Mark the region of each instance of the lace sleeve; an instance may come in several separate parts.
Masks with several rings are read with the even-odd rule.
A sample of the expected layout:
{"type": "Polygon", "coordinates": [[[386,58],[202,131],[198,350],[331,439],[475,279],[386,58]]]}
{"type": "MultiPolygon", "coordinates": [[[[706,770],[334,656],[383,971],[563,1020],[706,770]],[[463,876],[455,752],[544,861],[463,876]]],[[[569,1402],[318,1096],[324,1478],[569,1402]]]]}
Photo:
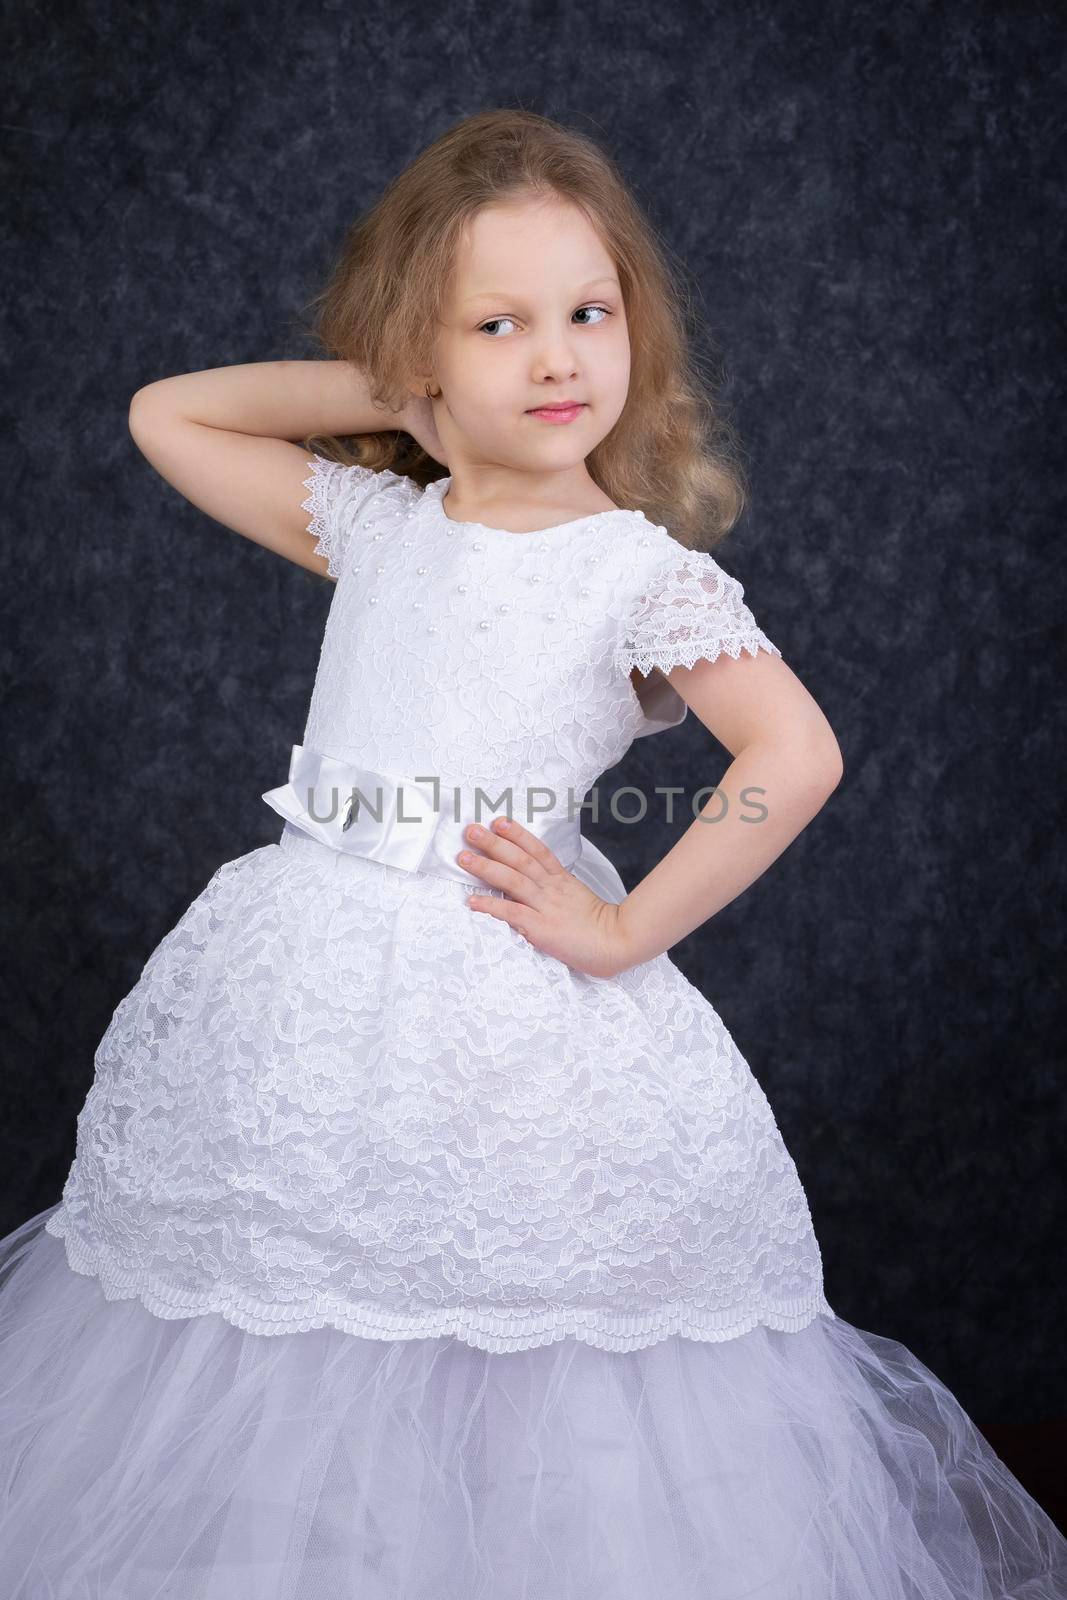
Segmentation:
{"type": "Polygon", "coordinates": [[[327,559],[329,575],[336,580],[340,576],[358,511],[370,494],[394,480],[396,475],[376,472],[358,465],[343,465],[315,455],[307,461],[312,474],[302,482],[310,493],[300,506],[311,515],[306,529],[315,539],[315,552],[327,559]]]}
{"type": "Polygon", "coordinates": [[[616,664],[626,674],[636,667],[646,676],[656,667],[665,675],[676,666],[691,667],[701,658],[713,661],[724,652],[737,660],[743,648],[754,656],[760,648],[780,656],[781,652],[762,631],[744,601],[742,584],[723,570],[709,554],[678,546],[645,582],[625,616],[616,649],[616,664]]]}

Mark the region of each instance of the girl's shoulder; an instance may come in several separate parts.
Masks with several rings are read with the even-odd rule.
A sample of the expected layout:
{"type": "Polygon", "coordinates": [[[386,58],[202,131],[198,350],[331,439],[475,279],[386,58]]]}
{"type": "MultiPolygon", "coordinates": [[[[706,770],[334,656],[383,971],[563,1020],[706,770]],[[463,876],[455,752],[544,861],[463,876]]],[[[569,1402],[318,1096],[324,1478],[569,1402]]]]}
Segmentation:
{"type": "Polygon", "coordinates": [[[315,552],[327,558],[329,575],[338,579],[361,524],[367,530],[379,517],[411,511],[418,503],[424,493],[411,478],[388,469],[373,470],[357,464],[342,464],[314,454],[306,458],[310,475],[302,481],[309,494],[300,507],[309,513],[308,531],[315,539],[315,552]]]}
{"type": "Polygon", "coordinates": [[[782,655],[758,623],[745,598],[744,586],[711,553],[684,546],[662,525],[649,524],[635,539],[637,558],[627,572],[627,589],[618,638],[617,659],[620,670],[629,671],[636,667],[646,675],[656,669],[665,674],[678,666],[692,667],[698,659],[714,660],[723,652],[737,659],[743,649],[753,655],[760,649],[782,655]]]}

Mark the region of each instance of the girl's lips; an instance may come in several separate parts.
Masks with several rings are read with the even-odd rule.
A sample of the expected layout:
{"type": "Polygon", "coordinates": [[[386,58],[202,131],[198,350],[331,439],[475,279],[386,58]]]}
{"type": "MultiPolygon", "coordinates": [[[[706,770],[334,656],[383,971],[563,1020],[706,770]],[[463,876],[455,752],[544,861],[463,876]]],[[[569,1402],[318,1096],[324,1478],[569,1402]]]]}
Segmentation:
{"type": "Polygon", "coordinates": [[[564,423],[572,421],[585,409],[584,403],[571,406],[550,408],[540,408],[531,410],[528,414],[552,423],[564,423]]]}

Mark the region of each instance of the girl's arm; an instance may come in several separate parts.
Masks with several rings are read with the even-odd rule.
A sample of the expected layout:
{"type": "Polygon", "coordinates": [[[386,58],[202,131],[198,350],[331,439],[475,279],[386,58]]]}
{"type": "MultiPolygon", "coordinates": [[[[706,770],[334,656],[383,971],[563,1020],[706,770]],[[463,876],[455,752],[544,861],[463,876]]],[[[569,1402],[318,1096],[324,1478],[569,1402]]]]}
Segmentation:
{"type": "Polygon", "coordinates": [[[129,429],[139,449],[158,472],[191,503],[237,533],[318,574],[327,575],[326,557],[316,554],[302,505],[309,453],[292,441],[319,434],[338,436],[408,428],[405,412],[392,413],[372,404],[363,375],[350,363],[330,360],[282,361],[227,366],[158,379],[135,392],[129,410],[129,429]]]}
{"type": "MultiPolygon", "coordinates": [[[[623,969],[664,952],[727,905],[763,873],[813,819],[844,774],[842,756],[831,727],[813,697],[780,657],[761,651],[754,657],[721,655],[716,661],[700,660],[691,668],[675,667],[667,677],[699,719],[734,758],[713,793],[672,848],[619,905],[618,927],[623,969]]],[[[676,814],[692,814],[692,793],[675,798],[676,814]]],[[[664,797],[649,796],[650,809],[664,797]]]]}

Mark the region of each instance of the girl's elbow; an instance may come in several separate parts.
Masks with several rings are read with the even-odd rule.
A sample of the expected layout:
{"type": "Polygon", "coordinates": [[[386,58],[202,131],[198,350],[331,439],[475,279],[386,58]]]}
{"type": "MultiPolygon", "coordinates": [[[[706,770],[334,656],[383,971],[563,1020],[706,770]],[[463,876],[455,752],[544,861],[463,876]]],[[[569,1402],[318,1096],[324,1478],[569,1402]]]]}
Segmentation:
{"type": "Polygon", "coordinates": [[[793,768],[798,774],[802,774],[805,786],[825,800],[837,788],[843,775],[843,757],[836,738],[828,728],[806,732],[801,738],[798,746],[794,739],[793,757],[793,768]]]}
{"type": "Polygon", "coordinates": [[[814,759],[820,787],[825,788],[827,795],[831,794],[839,785],[843,776],[843,756],[836,738],[831,732],[820,741],[817,754],[814,759]]]}

